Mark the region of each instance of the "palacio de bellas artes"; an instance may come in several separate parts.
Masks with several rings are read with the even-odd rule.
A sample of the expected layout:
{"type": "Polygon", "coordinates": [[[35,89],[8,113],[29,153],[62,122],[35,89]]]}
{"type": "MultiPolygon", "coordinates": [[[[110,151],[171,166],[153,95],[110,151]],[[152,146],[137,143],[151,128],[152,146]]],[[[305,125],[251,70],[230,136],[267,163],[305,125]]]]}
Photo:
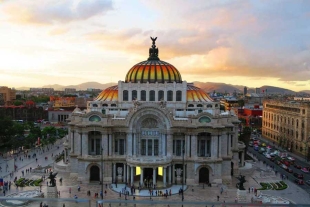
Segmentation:
{"type": "Polygon", "coordinates": [[[206,92],[190,83],[183,80],[179,71],[171,64],[159,59],[159,50],[155,44],[156,38],[151,37],[152,44],[149,50],[149,56],[147,60],[136,64],[126,73],[125,80],[120,80],[117,85],[105,89],[92,101],[88,101],[86,110],[75,109],[69,118],[69,132],[67,145],[65,145],[67,166],[71,179],[76,179],[84,183],[98,182],[109,183],[126,183],[130,185],[144,185],[148,184],[165,187],[177,184],[195,185],[201,183],[205,183],[213,185],[232,183],[232,177],[239,174],[239,166],[244,161],[243,144],[238,143],[238,118],[229,111],[224,112],[220,111],[220,103],[212,100],[206,92]]]}

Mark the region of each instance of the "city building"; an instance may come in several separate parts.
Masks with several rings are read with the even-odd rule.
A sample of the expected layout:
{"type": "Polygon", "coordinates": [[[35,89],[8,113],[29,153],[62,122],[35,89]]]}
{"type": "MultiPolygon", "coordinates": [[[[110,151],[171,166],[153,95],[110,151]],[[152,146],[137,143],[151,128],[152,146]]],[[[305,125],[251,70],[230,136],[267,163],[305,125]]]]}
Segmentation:
{"type": "Polygon", "coordinates": [[[52,88],[30,88],[30,92],[42,93],[47,94],[53,94],[54,93],[54,89],[52,88]]]}
{"type": "Polygon", "coordinates": [[[305,156],[309,161],[310,155],[309,145],[310,129],[310,102],[300,101],[294,101],[272,100],[264,100],[263,105],[264,109],[263,114],[262,135],[267,138],[272,142],[275,143],[289,151],[305,156]]]}
{"type": "Polygon", "coordinates": [[[0,105],[2,105],[3,107],[3,105],[7,106],[12,105],[16,98],[16,90],[14,89],[9,88],[5,86],[0,86],[0,105]]]}
{"type": "Polygon", "coordinates": [[[225,110],[226,110],[230,111],[231,109],[237,107],[235,108],[239,107],[239,101],[236,97],[232,96],[227,96],[223,97],[220,101],[221,105],[224,106],[225,110]]]}
{"type": "Polygon", "coordinates": [[[256,94],[260,94],[261,93],[261,89],[259,88],[255,88],[255,92],[256,94]]]}
{"type": "MultiPolygon", "coordinates": [[[[71,179],[75,178],[85,183],[92,181],[114,182],[139,183],[143,186],[146,182],[159,183],[163,186],[185,183],[190,186],[198,183],[223,184],[231,184],[233,174],[238,176],[239,164],[244,164],[244,144],[238,142],[238,129],[239,121],[237,117],[220,110],[220,103],[214,101],[201,89],[183,80],[178,70],[172,65],[158,59],[158,49],[153,38],[153,43],[149,51],[149,58],[145,61],[136,64],[128,72],[124,81],[119,81],[117,85],[105,89],[93,101],[89,101],[86,110],[75,109],[69,118],[68,128],[69,128],[68,142],[65,153],[68,164],[67,168],[70,172],[71,179]]],[[[56,163],[54,168],[59,169],[64,168],[56,163]]]]}
{"type": "Polygon", "coordinates": [[[248,89],[245,85],[243,94],[245,97],[248,92],[248,89]]]}
{"type": "Polygon", "coordinates": [[[242,108],[238,108],[237,111],[239,111],[235,114],[238,114],[238,118],[241,119],[241,118],[245,120],[245,125],[254,129],[258,129],[261,130],[262,126],[262,115],[263,109],[259,105],[255,105],[251,106],[247,105],[242,108]]]}
{"type": "Polygon", "coordinates": [[[76,89],[74,88],[65,88],[64,93],[65,94],[75,94],[76,93],[76,89]]]}

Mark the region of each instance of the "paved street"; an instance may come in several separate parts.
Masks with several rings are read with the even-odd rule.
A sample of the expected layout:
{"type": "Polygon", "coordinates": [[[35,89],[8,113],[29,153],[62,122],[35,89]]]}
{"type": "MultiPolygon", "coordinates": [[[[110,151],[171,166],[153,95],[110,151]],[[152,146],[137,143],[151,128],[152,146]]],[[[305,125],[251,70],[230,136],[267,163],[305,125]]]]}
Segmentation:
{"type": "MultiPolygon", "coordinates": [[[[237,190],[235,186],[238,181],[235,177],[229,186],[206,187],[208,186],[188,186],[188,188],[184,194],[184,201],[198,202],[202,202],[207,205],[213,202],[219,205],[225,202],[227,206],[230,203],[234,203],[237,195],[237,190]],[[221,193],[221,187],[225,190],[221,193]],[[219,196],[219,201],[217,201],[217,196],[219,196]]],[[[60,198],[72,198],[76,195],[79,199],[84,198],[91,200],[91,206],[96,206],[96,202],[100,200],[100,199],[94,197],[94,193],[100,193],[101,187],[98,183],[84,184],[79,184],[75,181],[69,179],[69,173],[60,173],[57,176],[57,190],[60,191],[60,198]],[[63,183],[59,184],[59,177],[63,177],[63,183]],[[87,191],[91,191],[91,196],[87,196],[87,191]],[[82,189],[78,192],[78,186],[82,189]]],[[[259,182],[271,182],[280,181],[281,179],[279,174],[276,176],[274,172],[269,169],[263,162],[247,162],[246,166],[240,170],[241,174],[245,175],[247,181],[244,186],[247,190],[249,187],[260,188],[259,182]]],[[[262,191],[263,194],[283,197],[294,203],[303,204],[310,204],[310,199],[309,194],[289,180],[285,180],[289,187],[287,189],[279,191],[274,190],[262,191]]],[[[10,179],[7,172],[3,172],[3,166],[1,174],[5,178],[4,181],[11,180],[16,176],[18,177],[22,177],[21,171],[30,167],[35,168],[39,164],[45,166],[52,163],[51,154],[57,154],[63,150],[61,146],[59,150],[56,145],[50,150],[42,154],[38,154],[38,163],[33,158],[22,161],[17,160],[18,172],[10,179]],[[44,158],[47,156],[49,157],[47,163],[44,158]]],[[[135,201],[146,202],[135,206],[149,206],[148,202],[152,202],[154,206],[180,206],[181,202],[181,196],[175,190],[175,194],[167,198],[163,197],[154,197],[144,196],[135,195],[135,201]],[[164,203],[155,204],[160,201],[164,203]]],[[[112,189],[108,186],[104,186],[104,191],[108,191],[104,197],[104,201],[111,200],[111,206],[119,206],[119,202],[125,201],[124,195],[119,196],[119,190],[121,186],[119,185],[117,189],[112,189]]],[[[61,206],[65,203],[66,206],[88,206],[88,203],[75,203],[57,200],[57,202],[48,201],[49,206],[61,206]]],[[[22,189],[13,188],[7,193],[10,194],[22,191],[37,189],[37,187],[25,187],[22,189]]],[[[247,202],[251,204],[251,198],[255,196],[252,192],[247,194],[247,202]]],[[[42,173],[38,174],[30,173],[25,175],[25,177],[42,176],[42,173]]],[[[47,189],[45,182],[42,183],[42,192],[46,193],[47,189]]],[[[33,202],[28,205],[31,206],[38,206],[40,202],[33,202]]],[[[199,206],[199,204],[187,204],[185,202],[183,206],[199,206]]],[[[133,200],[133,196],[129,196],[127,201],[132,202],[133,200]]],[[[127,204],[127,206],[134,206],[133,202],[132,204],[127,204]]],[[[1,159],[2,166],[5,159],[1,159]]],[[[102,206],[109,206],[107,203],[102,206]]],[[[13,166],[9,166],[10,170],[13,166]]],[[[30,154],[34,152],[33,150],[30,154]]]]}

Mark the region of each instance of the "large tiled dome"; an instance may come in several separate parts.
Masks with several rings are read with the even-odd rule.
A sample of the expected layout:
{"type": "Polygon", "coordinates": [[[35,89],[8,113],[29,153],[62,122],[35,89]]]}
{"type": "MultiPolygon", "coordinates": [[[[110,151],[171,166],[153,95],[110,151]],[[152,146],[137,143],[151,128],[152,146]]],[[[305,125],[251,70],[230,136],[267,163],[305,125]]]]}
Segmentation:
{"type": "Polygon", "coordinates": [[[140,80],[140,83],[147,83],[145,82],[153,83],[157,83],[155,82],[162,83],[169,82],[169,83],[173,82],[177,82],[178,83],[182,82],[181,74],[179,72],[174,66],[166,62],[158,60],[148,60],[139,63],[133,66],[128,72],[126,76],[125,81],[126,82],[138,83],[140,80]]]}
{"type": "Polygon", "coordinates": [[[118,101],[118,86],[116,86],[118,85],[107,88],[100,93],[95,99],[97,101],[118,101]]]}

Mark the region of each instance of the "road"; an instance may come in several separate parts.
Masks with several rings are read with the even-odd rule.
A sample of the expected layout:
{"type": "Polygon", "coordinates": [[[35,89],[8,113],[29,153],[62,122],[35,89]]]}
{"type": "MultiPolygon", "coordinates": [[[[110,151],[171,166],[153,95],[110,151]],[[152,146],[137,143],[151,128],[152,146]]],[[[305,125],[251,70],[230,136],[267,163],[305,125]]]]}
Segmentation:
{"type": "MultiPolygon", "coordinates": [[[[286,176],[290,180],[294,182],[294,180],[297,178],[293,176],[293,174],[294,173],[303,174],[304,176],[304,181],[310,180],[310,175],[309,173],[305,173],[299,169],[298,169],[293,166],[288,167],[293,170],[293,173],[288,172],[282,168],[274,162],[273,162],[267,158],[262,154],[261,154],[257,151],[255,151],[253,147],[248,147],[248,152],[252,153],[254,155],[260,160],[263,162],[265,161],[269,166],[274,166],[274,168],[277,172],[282,174],[286,176]]],[[[295,163],[302,166],[303,167],[308,166],[310,165],[306,163],[295,156],[291,153],[289,155],[295,158],[295,163]]],[[[305,190],[309,193],[310,193],[310,186],[305,183],[305,185],[299,185],[299,187],[305,190]]],[[[263,142],[264,142],[264,140],[260,140],[263,142]]]]}

